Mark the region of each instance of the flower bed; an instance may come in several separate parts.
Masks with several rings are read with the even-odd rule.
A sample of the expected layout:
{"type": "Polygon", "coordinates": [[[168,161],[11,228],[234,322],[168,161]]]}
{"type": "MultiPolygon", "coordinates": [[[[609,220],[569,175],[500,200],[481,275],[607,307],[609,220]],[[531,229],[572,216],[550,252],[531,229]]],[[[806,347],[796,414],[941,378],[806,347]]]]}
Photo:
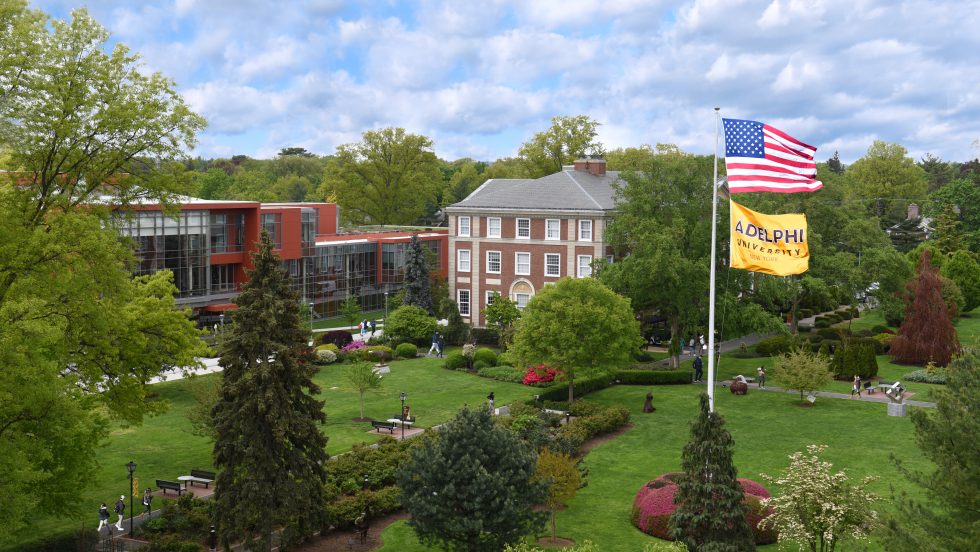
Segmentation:
{"type": "MultiPolygon", "coordinates": [[[[668,472],[649,482],[639,489],[634,498],[631,517],[632,524],[645,533],[662,539],[673,540],[669,533],[670,517],[676,509],[674,498],[678,488],[675,482],[685,474],[678,472],[668,472]]],[[[759,523],[771,513],[771,509],[764,508],[761,503],[762,499],[771,497],[767,489],[757,482],[739,477],[738,481],[745,492],[743,500],[747,506],[746,519],[753,532],[756,544],[770,544],[776,542],[776,533],[773,529],[764,530],[759,528],[759,523]]]]}
{"type": "Polygon", "coordinates": [[[549,366],[542,364],[529,367],[526,372],[522,382],[525,385],[537,385],[551,383],[559,373],[559,371],[549,366]]]}

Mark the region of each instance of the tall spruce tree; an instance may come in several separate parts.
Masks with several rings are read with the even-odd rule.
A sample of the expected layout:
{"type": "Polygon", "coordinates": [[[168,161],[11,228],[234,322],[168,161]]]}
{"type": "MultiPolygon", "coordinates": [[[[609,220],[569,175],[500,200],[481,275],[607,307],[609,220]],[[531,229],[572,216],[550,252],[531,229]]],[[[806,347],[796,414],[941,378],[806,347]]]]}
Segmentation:
{"type": "Polygon", "coordinates": [[[321,432],[317,422],[324,423],[323,402],[313,398],[321,389],[311,381],[316,370],[307,350],[307,333],[300,323],[298,295],[291,289],[286,273],[281,269],[268,234],[263,231],[258,250],[252,257],[255,267],[236,302],[239,306],[232,330],[220,347],[223,380],[220,398],[212,411],[217,437],[214,450],[217,468],[215,515],[218,532],[225,545],[239,538],[259,542],[262,550],[271,550],[271,534],[276,526],[287,525],[303,534],[317,527],[323,512],[322,488],[325,478],[323,464],[328,458],[325,449],[327,438],[321,432]]]}
{"type": "Polygon", "coordinates": [[[535,453],[516,434],[495,424],[487,408],[472,409],[465,407],[431,439],[412,451],[411,460],[402,466],[396,477],[403,494],[400,502],[411,515],[409,522],[423,544],[439,546],[445,550],[475,552],[495,552],[544,527],[546,513],[534,511],[534,506],[543,503],[546,497],[546,484],[532,481],[536,465],[535,453]]]}
{"type": "Polygon", "coordinates": [[[420,240],[417,234],[413,234],[411,240],[406,261],[405,290],[404,304],[417,306],[423,309],[430,315],[435,314],[429,278],[430,274],[428,258],[420,240]]]}
{"type": "Polygon", "coordinates": [[[744,491],[737,480],[737,473],[732,461],[734,443],[730,434],[724,427],[724,419],[716,412],[709,412],[707,394],[700,394],[700,415],[692,425],[690,441],[685,445],[682,456],[682,465],[686,476],[678,480],[678,490],[674,498],[677,508],[670,520],[671,536],[682,542],[692,551],[703,552],[741,552],[755,550],[753,535],[745,519],[744,491]]]}

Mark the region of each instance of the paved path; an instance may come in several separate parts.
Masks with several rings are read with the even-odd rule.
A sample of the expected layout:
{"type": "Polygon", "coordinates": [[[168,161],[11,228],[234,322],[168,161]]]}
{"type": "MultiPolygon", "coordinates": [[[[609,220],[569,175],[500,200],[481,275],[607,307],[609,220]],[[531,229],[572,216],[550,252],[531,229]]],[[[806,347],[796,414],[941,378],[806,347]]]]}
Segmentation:
{"type": "MultiPolygon", "coordinates": [[[[799,394],[799,390],[789,390],[782,388],[768,386],[760,389],[756,383],[749,384],[750,389],[759,391],[790,394],[799,394]]],[[[813,394],[818,397],[852,400],[849,394],[835,392],[819,391],[813,394]]],[[[886,403],[892,402],[886,396],[870,395],[864,393],[860,399],[855,399],[863,402],[886,403]]],[[[910,406],[916,406],[928,408],[936,408],[936,403],[932,402],[912,400],[906,400],[904,403],[910,406]]],[[[716,384],[717,386],[728,387],[732,382],[732,380],[725,380],[716,384]]]]}

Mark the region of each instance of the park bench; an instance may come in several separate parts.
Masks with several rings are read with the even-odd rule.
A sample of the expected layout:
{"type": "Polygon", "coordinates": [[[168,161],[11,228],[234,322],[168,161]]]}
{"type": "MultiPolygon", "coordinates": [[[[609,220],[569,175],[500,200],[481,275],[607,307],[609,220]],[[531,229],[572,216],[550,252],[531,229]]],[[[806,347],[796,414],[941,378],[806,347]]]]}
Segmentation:
{"type": "Polygon", "coordinates": [[[371,423],[373,427],[379,434],[381,429],[386,429],[393,434],[395,427],[395,423],[386,421],[372,421],[371,423]]]}
{"type": "Polygon", "coordinates": [[[185,489],[188,484],[203,483],[207,489],[214,481],[217,475],[213,472],[203,470],[193,469],[192,468],[190,476],[182,476],[178,477],[178,481],[185,483],[185,489]]]}
{"type": "Polygon", "coordinates": [[[168,490],[173,490],[177,492],[179,497],[183,491],[180,484],[181,483],[164,480],[156,480],[156,486],[162,490],[166,494],[168,490]]]}

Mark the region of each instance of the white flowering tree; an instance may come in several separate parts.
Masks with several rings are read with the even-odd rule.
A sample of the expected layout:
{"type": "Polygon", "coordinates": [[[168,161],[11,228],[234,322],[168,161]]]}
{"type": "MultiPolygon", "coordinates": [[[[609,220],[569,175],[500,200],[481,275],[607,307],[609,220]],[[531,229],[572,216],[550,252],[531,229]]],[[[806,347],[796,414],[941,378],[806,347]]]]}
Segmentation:
{"type": "Polygon", "coordinates": [[[773,508],[773,513],[760,522],[760,528],[774,528],[778,533],[779,540],[783,542],[791,541],[799,545],[800,550],[810,550],[814,552],[832,552],[840,541],[847,539],[866,540],[870,531],[878,524],[878,512],[872,507],[879,497],[867,491],[867,486],[876,478],[868,477],[853,485],[845,472],[832,473],[833,464],[820,459],[820,455],[827,447],[823,445],[809,445],[806,452],[797,452],[789,456],[791,463],[779,477],[762,476],[769,482],[778,486],[782,491],[780,495],[763,500],[763,505],[773,508]]]}

